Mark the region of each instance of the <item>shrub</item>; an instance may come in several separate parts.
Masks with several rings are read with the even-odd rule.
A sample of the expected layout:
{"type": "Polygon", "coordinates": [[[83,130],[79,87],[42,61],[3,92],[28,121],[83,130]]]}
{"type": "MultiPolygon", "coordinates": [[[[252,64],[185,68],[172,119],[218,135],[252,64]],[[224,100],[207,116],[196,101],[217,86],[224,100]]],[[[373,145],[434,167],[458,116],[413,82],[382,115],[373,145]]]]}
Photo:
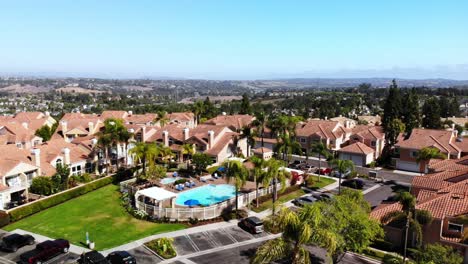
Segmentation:
{"type": "Polygon", "coordinates": [[[86,173],[82,174],[79,178],[79,182],[86,183],[91,182],[92,180],[92,179],[89,173],[86,173]]]}
{"type": "Polygon", "coordinates": [[[8,225],[10,222],[10,218],[9,214],[6,213],[2,211],[0,211],[0,227],[2,227],[8,225]]]}
{"type": "Polygon", "coordinates": [[[189,221],[189,222],[191,225],[195,225],[199,223],[199,219],[197,218],[191,218],[190,216],[189,221]]]}
{"type": "Polygon", "coordinates": [[[221,216],[225,222],[233,219],[238,219],[248,217],[248,212],[244,210],[240,209],[237,211],[237,215],[235,209],[228,207],[227,207],[222,211],[221,216]]]}
{"type": "MultiPolygon", "coordinates": [[[[298,185],[294,185],[287,188],[282,192],[281,193],[279,189],[278,192],[278,198],[284,195],[291,193],[300,189],[301,187],[298,185]]],[[[272,194],[273,196],[272,192],[271,194],[260,196],[258,199],[260,204],[272,199],[272,194]]],[[[255,204],[255,200],[254,199],[253,204],[255,204]]]]}
{"type": "Polygon", "coordinates": [[[152,250],[165,259],[173,258],[177,255],[175,250],[173,244],[172,245],[173,239],[171,238],[159,238],[146,243],[145,242],[145,246],[146,246],[152,250]]]}
{"type": "Polygon", "coordinates": [[[392,243],[381,239],[376,239],[378,240],[375,240],[371,246],[371,247],[385,251],[393,251],[395,249],[393,244],[392,243]]]}
{"type": "Polygon", "coordinates": [[[403,263],[403,260],[400,258],[396,256],[389,254],[385,254],[382,259],[382,263],[385,264],[399,264],[403,263]]]}
{"type": "Polygon", "coordinates": [[[30,192],[40,195],[48,195],[52,194],[53,189],[53,185],[54,185],[51,178],[49,177],[44,176],[41,176],[33,178],[32,183],[30,187],[30,192]]]}
{"type": "Polygon", "coordinates": [[[175,181],[174,184],[175,185],[179,184],[183,184],[187,182],[189,180],[185,179],[179,179],[175,181]]]}
{"type": "Polygon", "coordinates": [[[71,199],[82,195],[107,185],[114,181],[114,177],[105,177],[92,182],[82,186],[77,187],[68,191],[49,197],[40,200],[14,209],[9,212],[11,221],[14,222],[38,212],[51,207],[62,203],[71,199]]]}

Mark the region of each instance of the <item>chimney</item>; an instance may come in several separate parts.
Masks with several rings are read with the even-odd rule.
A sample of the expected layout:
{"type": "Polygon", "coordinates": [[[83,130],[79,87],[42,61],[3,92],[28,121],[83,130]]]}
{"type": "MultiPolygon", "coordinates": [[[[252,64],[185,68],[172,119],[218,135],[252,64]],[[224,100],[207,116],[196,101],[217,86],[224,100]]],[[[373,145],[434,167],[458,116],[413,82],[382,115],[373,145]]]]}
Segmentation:
{"type": "Polygon", "coordinates": [[[222,112],[222,115],[225,116],[228,114],[226,112],[222,112]]]}
{"type": "Polygon", "coordinates": [[[62,131],[62,132],[64,135],[65,138],[65,134],[68,130],[67,123],[66,121],[61,121],[62,131]]]}
{"type": "Polygon", "coordinates": [[[45,116],[49,117],[50,116],[50,112],[48,111],[46,111],[44,112],[45,116]]]}
{"type": "Polygon", "coordinates": [[[70,149],[66,147],[67,148],[63,148],[62,152],[64,155],[64,165],[69,165],[71,164],[70,157],[70,149]]]}
{"type": "Polygon", "coordinates": [[[133,115],[133,111],[129,110],[131,111],[128,111],[128,115],[130,116],[133,115]]]}
{"type": "Polygon", "coordinates": [[[98,143],[98,139],[94,138],[91,140],[92,145],[94,146],[98,143]]]}
{"type": "Polygon", "coordinates": [[[22,122],[22,126],[26,129],[28,129],[28,123],[26,122],[22,122]]]}
{"type": "Polygon", "coordinates": [[[143,126],[141,128],[141,141],[144,142],[146,141],[146,128],[147,127],[143,126]]]}
{"type": "Polygon", "coordinates": [[[94,123],[93,122],[89,122],[88,125],[90,135],[91,134],[95,133],[94,132],[94,123]]]}
{"type": "Polygon", "coordinates": [[[214,143],[214,132],[215,131],[212,130],[208,131],[208,148],[211,149],[213,147],[214,143]]]}
{"type": "Polygon", "coordinates": [[[183,131],[183,135],[184,141],[187,140],[188,140],[189,136],[189,128],[184,128],[183,131]]]}
{"type": "Polygon", "coordinates": [[[163,142],[165,146],[169,146],[169,133],[166,129],[164,132],[163,130],[163,142]]]}
{"type": "Polygon", "coordinates": [[[34,165],[34,166],[38,167],[38,175],[41,175],[41,168],[40,153],[40,149],[35,148],[31,150],[32,157],[32,161],[34,165]]]}
{"type": "Polygon", "coordinates": [[[326,116],[325,115],[324,120],[328,120],[328,117],[326,116]]]}

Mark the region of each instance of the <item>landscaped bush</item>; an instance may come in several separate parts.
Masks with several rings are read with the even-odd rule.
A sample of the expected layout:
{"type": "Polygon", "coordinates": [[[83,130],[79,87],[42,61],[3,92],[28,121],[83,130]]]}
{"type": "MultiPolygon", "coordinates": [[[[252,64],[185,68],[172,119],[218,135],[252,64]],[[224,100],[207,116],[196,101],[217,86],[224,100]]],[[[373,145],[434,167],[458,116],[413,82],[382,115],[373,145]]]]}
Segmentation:
{"type": "Polygon", "coordinates": [[[240,209],[237,211],[237,215],[235,209],[229,207],[225,207],[227,208],[223,209],[221,216],[224,219],[222,220],[228,221],[234,219],[238,219],[248,217],[248,215],[247,211],[240,209]]]}
{"type": "Polygon", "coordinates": [[[400,258],[396,256],[389,254],[385,254],[382,259],[382,263],[385,264],[399,264],[403,263],[403,260],[400,258]]]}
{"type": "Polygon", "coordinates": [[[52,194],[53,188],[53,183],[51,179],[51,177],[40,176],[38,177],[33,178],[30,188],[30,192],[40,195],[48,195],[52,194]]]}
{"type": "Polygon", "coordinates": [[[189,222],[191,225],[195,225],[199,223],[199,219],[197,218],[191,218],[190,216],[189,221],[189,222]]]}
{"type": "Polygon", "coordinates": [[[174,239],[170,238],[159,238],[146,243],[145,244],[147,247],[165,259],[169,259],[175,257],[177,254],[172,243],[174,239]]]}
{"type": "Polygon", "coordinates": [[[45,198],[36,202],[14,209],[9,212],[11,221],[14,222],[33,214],[48,208],[62,203],[71,199],[82,195],[107,185],[114,181],[114,177],[105,177],[107,178],[102,178],[95,181],[68,191],[63,192],[53,196],[45,198]]]}
{"type": "Polygon", "coordinates": [[[375,240],[371,246],[371,247],[385,251],[391,251],[395,250],[394,245],[392,243],[381,239],[376,239],[378,240],[375,240]]]}
{"type": "Polygon", "coordinates": [[[184,184],[189,180],[185,179],[179,179],[175,181],[174,184],[175,185],[180,184],[184,184]]]}
{"type": "Polygon", "coordinates": [[[0,227],[2,227],[8,225],[10,222],[10,218],[9,214],[0,211],[0,227]]]}

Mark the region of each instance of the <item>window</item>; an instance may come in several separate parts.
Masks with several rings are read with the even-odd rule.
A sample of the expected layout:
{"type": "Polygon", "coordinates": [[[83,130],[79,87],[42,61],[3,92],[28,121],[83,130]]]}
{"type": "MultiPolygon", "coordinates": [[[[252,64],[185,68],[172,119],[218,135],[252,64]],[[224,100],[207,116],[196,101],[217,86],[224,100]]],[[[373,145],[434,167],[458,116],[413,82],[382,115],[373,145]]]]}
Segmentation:
{"type": "Polygon", "coordinates": [[[448,222],[448,230],[453,232],[457,232],[459,233],[463,232],[463,225],[461,224],[454,223],[448,222]]]}
{"type": "Polygon", "coordinates": [[[334,141],[330,140],[330,145],[333,145],[334,143],[334,141]]]}
{"type": "Polygon", "coordinates": [[[376,141],[371,141],[371,146],[374,147],[376,146],[376,141]]]}
{"type": "Polygon", "coordinates": [[[62,165],[62,160],[61,159],[57,159],[55,163],[56,167],[59,167],[57,166],[62,165]]]}
{"type": "Polygon", "coordinates": [[[302,143],[306,143],[306,139],[304,138],[300,138],[300,142],[302,143]]]}
{"type": "Polygon", "coordinates": [[[410,153],[410,157],[415,158],[417,157],[418,153],[418,151],[411,151],[410,153]]]}
{"type": "Polygon", "coordinates": [[[357,137],[354,138],[355,141],[359,141],[359,138],[357,137]]]}
{"type": "Polygon", "coordinates": [[[18,148],[22,148],[22,143],[16,143],[16,145],[18,148]]]}

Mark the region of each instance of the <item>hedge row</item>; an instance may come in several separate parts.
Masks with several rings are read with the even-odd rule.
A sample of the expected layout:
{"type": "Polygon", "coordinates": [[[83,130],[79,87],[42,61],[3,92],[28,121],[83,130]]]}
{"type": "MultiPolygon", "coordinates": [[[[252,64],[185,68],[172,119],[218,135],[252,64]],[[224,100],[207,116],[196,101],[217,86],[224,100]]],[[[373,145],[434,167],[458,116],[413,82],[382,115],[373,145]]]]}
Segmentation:
{"type": "Polygon", "coordinates": [[[14,209],[9,212],[10,216],[10,221],[14,222],[36,213],[46,209],[62,203],[74,198],[95,190],[107,185],[114,181],[114,177],[111,176],[99,179],[84,185],[43,199],[25,206],[14,209]]]}

